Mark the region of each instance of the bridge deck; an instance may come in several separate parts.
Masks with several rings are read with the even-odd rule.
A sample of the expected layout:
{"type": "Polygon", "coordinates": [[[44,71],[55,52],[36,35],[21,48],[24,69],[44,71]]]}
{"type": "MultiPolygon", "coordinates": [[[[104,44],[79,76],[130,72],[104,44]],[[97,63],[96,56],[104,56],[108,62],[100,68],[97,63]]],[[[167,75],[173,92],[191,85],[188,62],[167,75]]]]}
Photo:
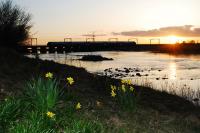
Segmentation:
{"type": "Polygon", "coordinates": [[[53,53],[58,52],[56,53],[73,52],[82,52],[101,51],[151,51],[155,52],[174,53],[192,53],[190,54],[196,53],[200,53],[200,45],[198,44],[180,44],[176,45],[162,44],[151,44],[153,45],[145,44],[137,44],[133,42],[51,42],[44,46],[21,46],[17,47],[17,50],[21,53],[25,54],[32,53],[53,53]]]}

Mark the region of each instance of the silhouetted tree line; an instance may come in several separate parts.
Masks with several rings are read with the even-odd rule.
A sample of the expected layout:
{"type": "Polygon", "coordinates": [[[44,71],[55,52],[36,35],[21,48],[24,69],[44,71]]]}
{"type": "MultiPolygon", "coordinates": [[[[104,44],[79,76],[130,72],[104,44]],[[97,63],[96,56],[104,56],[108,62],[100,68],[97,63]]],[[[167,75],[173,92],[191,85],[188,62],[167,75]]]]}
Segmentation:
{"type": "Polygon", "coordinates": [[[176,42],[176,44],[186,44],[184,45],[188,44],[192,44],[190,45],[195,44],[199,44],[199,42],[194,40],[189,40],[187,41],[183,41],[180,43],[181,42],[176,42]]]}
{"type": "Polygon", "coordinates": [[[29,32],[31,27],[32,27],[30,23],[31,17],[31,15],[22,10],[19,6],[13,4],[11,0],[7,0],[0,2],[0,45],[3,46],[13,46],[18,44],[22,44],[29,36],[29,32]]]}

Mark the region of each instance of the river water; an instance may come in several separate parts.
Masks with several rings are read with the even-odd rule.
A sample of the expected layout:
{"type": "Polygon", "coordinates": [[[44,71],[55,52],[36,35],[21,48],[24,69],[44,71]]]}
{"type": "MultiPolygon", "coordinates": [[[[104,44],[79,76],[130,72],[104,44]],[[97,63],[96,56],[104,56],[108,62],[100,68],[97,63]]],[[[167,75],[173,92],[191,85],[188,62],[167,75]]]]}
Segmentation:
{"type": "MultiPolygon", "coordinates": [[[[152,87],[152,88],[160,90],[165,91],[185,97],[191,100],[191,99],[196,98],[200,98],[200,55],[192,55],[188,56],[184,55],[175,56],[173,55],[156,53],[146,52],[122,52],[116,51],[112,52],[103,52],[81,52],[62,54],[41,54],[39,57],[44,60],[52,60],[59,63],[66,64],[78,67],[84,67],[87,71],[101,75],[105,75],[116,78],[125,79],[132,79],[133,84],[152,87]],[[114,58],[110,61],[102,61],[98,62],[84,61],[76,60],[81,58],[84,55],[100,55],[109,58],[114,58]]],[[[32,56],[28,55],[30,57],[32,56]]]]}

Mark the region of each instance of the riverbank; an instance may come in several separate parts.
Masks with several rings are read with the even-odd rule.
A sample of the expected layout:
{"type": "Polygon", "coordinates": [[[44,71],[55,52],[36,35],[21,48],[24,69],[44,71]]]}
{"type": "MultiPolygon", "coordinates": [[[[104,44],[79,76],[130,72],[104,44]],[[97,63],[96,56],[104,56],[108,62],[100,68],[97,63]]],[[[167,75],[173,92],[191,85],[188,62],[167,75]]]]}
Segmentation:
{"type": "MultiPolygon", "coordinates": [[[[74,96],[81,102],[82,108],[76,115],[82,115],[86,118],[91,121],[98,121],[103,123],[103,124],[109,132],[118,132],[122,131],[127,132],[175,132],[186,133],[191,132],[198,133],[200,130],[200,107],[196,107],[188,101],[182,98],[162,92],[156,91],[150,88],[143,87],[137,86],[133,86],[139,95],[139,99],[137,103],[137,110],[130,112],[122,110],[116,102],[110,95],[110,85],[117,84],[121,82],[118,80],[89,73],[83,68],[78,68],[70,66],[58,64],[52,61],[44,61],[37,59],[31,59],[23,56],[12,50],[0,48],[0,63],[1,61],[0,70],[0,87],[1,91],[0,95],[0,99],[3,100],[8,97],[19,96],[21,95],[25,84],[34,77],[44,76],[48,72],[52,72],[57,79],[64,79],[69,76],[74,78],[75,84],[69,88],[73,90],[74,96]],[[97,101],[98,103],[101,106],[97,106],[97,101]]],[[[63,87],[66,81],[61,80],[59,85],[63,87]]]]}

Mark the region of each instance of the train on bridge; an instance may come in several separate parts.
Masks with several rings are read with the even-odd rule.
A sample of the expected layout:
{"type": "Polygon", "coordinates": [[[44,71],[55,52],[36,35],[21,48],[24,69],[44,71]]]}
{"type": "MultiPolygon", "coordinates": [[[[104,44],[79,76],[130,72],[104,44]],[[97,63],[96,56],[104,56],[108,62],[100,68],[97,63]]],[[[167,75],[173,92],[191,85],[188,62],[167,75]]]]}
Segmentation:
{"type": "Polygon", "coordinates": [[[80,52],[99,51],[124,50],[132,48],[136,45],[136,42],[126,42],[120,41],[113,42],[109,41],[107,42],[48,42],[47,45],[43,46],[37,45],[33,46],[31,45],[21,46],[17,49],[21,52],[24,53],[38,53],[36,52],[43,53],[47,53],[45,52],[53,53],[58,52],[56,53],[71,52],[80,52]]]}

